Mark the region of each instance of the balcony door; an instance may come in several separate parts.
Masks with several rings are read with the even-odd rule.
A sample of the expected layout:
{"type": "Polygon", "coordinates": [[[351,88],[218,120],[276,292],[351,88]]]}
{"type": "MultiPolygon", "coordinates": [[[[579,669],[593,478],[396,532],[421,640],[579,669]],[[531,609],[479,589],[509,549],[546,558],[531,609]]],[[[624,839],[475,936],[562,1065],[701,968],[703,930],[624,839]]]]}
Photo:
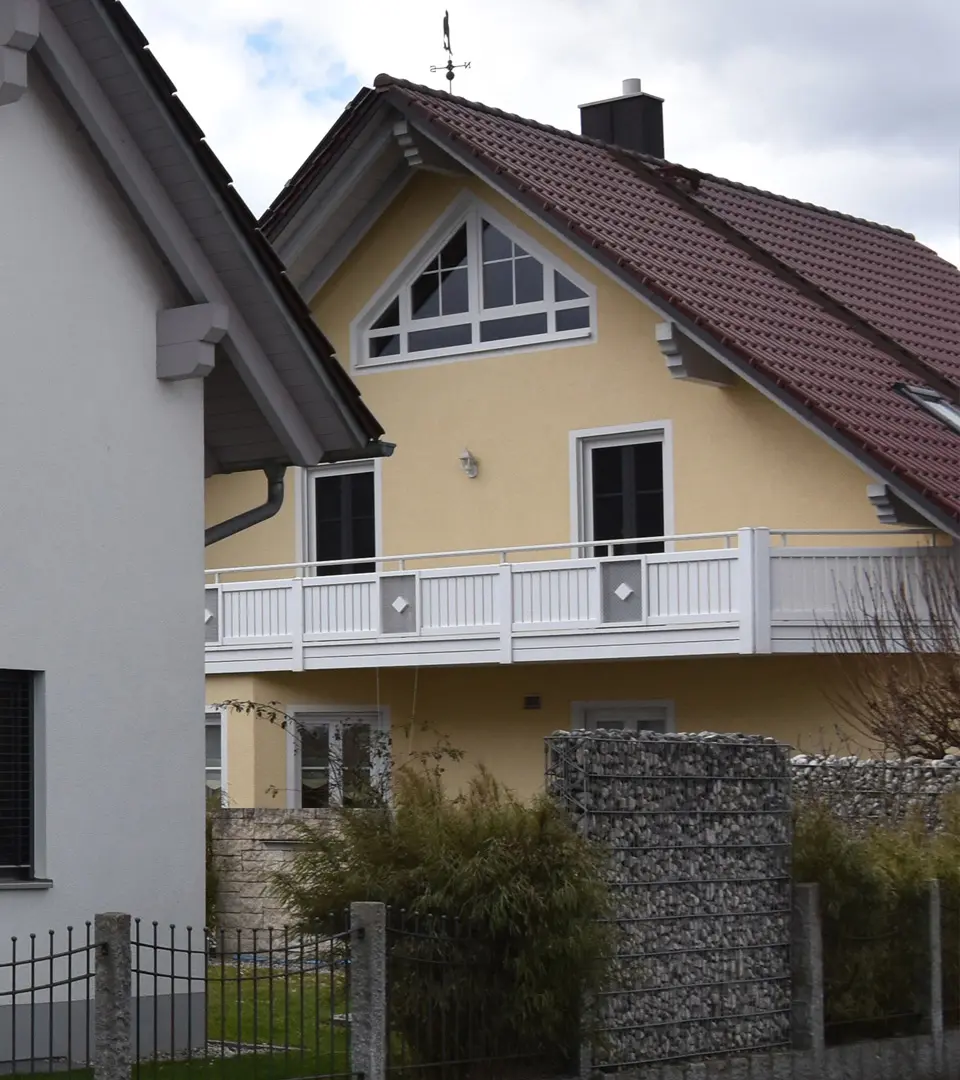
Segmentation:
{"type": "Polygon", "coordinates": [[[658,427],[597,434],[577,433],[577,512],[579,539],[589,541],[638,540],[629,544],[592,543],[584,548],[584,554],[596,557],[661,553],[666,549],[663,538],[642,542],[644,537],[661,538],[673,530],[670,490],[669,444],[666,429],[658,427]]]}
{"type": "Polygon", "coordinates": [[[314,572],[319,576],[372,573],[377,569],[373,558],[378,554],[378,471],[373,463],[364,462],[342,467],[322,467],[307,471],[307,546],[306,561],[339,564],[319,567],[314,572]]]}

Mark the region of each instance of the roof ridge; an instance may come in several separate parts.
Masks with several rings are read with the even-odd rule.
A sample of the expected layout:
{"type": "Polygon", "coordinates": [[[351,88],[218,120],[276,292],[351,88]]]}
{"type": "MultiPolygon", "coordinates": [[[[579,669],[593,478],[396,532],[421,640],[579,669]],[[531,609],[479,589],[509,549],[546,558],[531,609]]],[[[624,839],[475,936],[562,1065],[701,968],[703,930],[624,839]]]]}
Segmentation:
{"type": "MultiPolygon", "coordinates": [[[[500,118],[516,121],[533,128],[600,148],[628,155],[648,165],[680,164],[606,142],[536,120],[423,84],[382,73],[374,79],[374,88],[381,91],[395,87],[417,91],[447,101],[452,101],[500,118]]],[[[807,201],[794,198],[687,166],[682,166],[699,178],[836,218],[916,241],[915,235],[905,230],[807,201]]]]}

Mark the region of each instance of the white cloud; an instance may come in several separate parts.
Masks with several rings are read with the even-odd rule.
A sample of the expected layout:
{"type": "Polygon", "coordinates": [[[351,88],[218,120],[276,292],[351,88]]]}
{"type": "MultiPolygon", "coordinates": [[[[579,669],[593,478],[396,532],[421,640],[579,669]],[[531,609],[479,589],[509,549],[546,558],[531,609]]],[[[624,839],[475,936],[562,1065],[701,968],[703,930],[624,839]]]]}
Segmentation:
{"type": "MultiPolygon", "coordinates": [[[[955,262],[960,248],[960,160],[950,139],[960,107],[958,67],[931,63],[930,41],[948,41],[960,28],[960,17],[949,0],[914,0],[907,20],[895,0],[852,0],[839,8],[825,0],[723,0],[525,0],[453,0],[450,6],[454,60],[472,62],[470,71],[457,71],[456,92],[561,127],[577,129],[579,103],[617,94],[621,78],[642,75],[646,89],[664,97],[667,156],[692,166],[907,229],[955,262]]],[[[318,0],[227,0],[127,0],[128,7],[254,212],[262,211],[340,113],[357,88],[381,71],[440,87],[446,81],[429,67],[443,62],[440,6],[420,0],[340,3],[318,0]]]]}

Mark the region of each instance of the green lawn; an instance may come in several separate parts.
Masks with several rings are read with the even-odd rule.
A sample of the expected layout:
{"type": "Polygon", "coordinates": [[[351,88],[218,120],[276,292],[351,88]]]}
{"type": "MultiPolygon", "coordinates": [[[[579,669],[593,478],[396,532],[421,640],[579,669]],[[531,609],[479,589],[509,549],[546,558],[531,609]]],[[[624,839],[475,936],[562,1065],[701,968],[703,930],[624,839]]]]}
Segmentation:
{"type": "MultiPolygon", "coordinates": [[[[207,1050],[200,1048],[191,1059],[179,1061],[153,1060],[153,1045],[140,1047],[141,1063],[134,1066],[134,1076],[147,1080],[180,1080],[200,1074],[212,1080],[289,1080],[296,1078],[346,1076],[349,1072],[349,1047],[346,1027],[332,1018],[349,1012],[344,977],[340,972],[332,980],[328,971],[296,973],[249,966],[238,967],[211,963],[207,977],[207,1050]],[[220,1047],[235,1051],[232,1057],[221,1055],[220,1047]],[[237,1043],[245,1048],[236,1053],[237,1043]]],[[[65,1080],[91,1080],[93,1070],[80,1069],[56,1073],[65,1080]]],[[[194,1033],[194,1042],[202,1043],[202,1033],[194,1033]]],[[[186,1038],[186,1032],[180,1032],[177,1039],[186,1038]]]]}

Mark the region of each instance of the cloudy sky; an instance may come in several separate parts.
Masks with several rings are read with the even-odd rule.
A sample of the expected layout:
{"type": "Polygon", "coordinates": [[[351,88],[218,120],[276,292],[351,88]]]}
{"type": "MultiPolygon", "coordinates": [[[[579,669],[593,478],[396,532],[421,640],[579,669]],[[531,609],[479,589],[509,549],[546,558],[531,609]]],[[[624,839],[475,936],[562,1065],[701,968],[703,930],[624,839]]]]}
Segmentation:
{"type": "Polygon", "coordinates": [[[455,60],[473,64],[455,78],[456,93],[561,127],[578,129],[577,104],[618,94],[623,77],[641,77],[646,90],[665,98],[666,156],[693,167],[907,229],[955,263],[960,260],[960,4],[953,0],[591,0],[255,0],[126,0],[132,12],[245,199],[260,213],[358,90],[382,71],[440,87],[445,80],[429,68],[444,61],[441,26],[445,2],[449,5],[455,60]]]}

